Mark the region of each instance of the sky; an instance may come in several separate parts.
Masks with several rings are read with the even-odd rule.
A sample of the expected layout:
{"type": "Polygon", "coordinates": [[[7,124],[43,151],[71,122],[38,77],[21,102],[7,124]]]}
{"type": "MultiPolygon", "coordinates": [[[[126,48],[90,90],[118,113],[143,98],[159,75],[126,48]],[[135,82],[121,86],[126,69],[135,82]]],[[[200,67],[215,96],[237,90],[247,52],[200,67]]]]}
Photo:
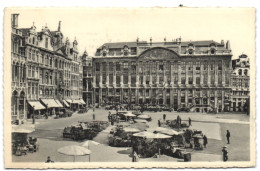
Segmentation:
{"type": "Polygon", "coordinates": [[[19,13],[19,28],[27,28],[32,26],[33,22],[39,32],[46,24],[50,30],[57,30],[59,21],[62,21],[61,26],[61,30],[65,38],[68,37],[71,42],[76,38],[80,54],[86,49],[90,56],[94,56],[96,49],[106,42],[118,42],[135,41],[138,36],[139,40],[150,41],[150,36],[154,42],[164,41],[164,37],[168,41],[181,37],[183,41],[213,40],[220,43],[222,39],[226,42],[229,39],[234,59],[243,53],[251,57],[255,57],[255,16],[255,11],[251,8],[138,8],[102,8],[98,9],[92,8],[50,8],[48,9],[38,8],[36,9],[17,9],[12,12],[19,13]]]}

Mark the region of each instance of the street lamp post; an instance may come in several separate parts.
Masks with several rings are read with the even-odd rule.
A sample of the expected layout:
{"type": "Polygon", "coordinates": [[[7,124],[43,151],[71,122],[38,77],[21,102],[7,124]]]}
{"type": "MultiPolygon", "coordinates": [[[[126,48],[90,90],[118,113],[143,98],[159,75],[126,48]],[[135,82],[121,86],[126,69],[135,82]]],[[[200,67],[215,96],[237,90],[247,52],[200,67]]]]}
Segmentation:
{"type": "Polygon", "coordinates": [[[34,112],[35,106],[33,106],[32,121],[32,124],[35,124],[35,119],[34,112]]]}

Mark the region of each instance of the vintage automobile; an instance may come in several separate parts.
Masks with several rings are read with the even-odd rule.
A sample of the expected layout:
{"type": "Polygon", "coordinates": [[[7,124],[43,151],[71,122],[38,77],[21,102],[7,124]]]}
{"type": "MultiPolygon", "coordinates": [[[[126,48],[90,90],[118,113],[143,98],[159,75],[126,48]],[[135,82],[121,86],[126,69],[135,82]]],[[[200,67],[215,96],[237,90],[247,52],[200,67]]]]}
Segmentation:
{"type": "Polygon", "coordinates": [[[138,105],[134,105],[133,108],[133,110],[139,110],[139,112],[142,108],[142,107],[138,105]]]}
{"type": "Polygon", "coordinates": [[[105,108],[105,110],[113,110],[117,107],[114,105],[106,105],[105,108]]]}
{"type": "Polygon", "coordinates": [[[147,106],[143,109],[146,111],[150,111],[157,112],[159,111],[160,113],[161,109],[160,106],[156,105],[156,106],[149,105],[151,106],[147,106]]]}
{"type": "Polygon", "coordinates": [[[168,106],[164,106],[166,105],[163,106],[162,105],[160,109],[163,111],[167,111],[172,112],[173,110],[174,109],[168,106]]]}
{"type": "Polygon", "coordinates": [[[189,127],[188,123],[182,122],[180,125],[177,121],[177,119],[173,120],[166,120],[166,125],[170,127],[175,129],[188,128],[189,127]]]}
{"type": "Polygon", "coordinates": [[[68,127],[65,127],[63,133],[63,137],[66,138],[70,138],[74,140],[81,140],[88,139],[92,139],[100,132],[108,127],[109,123],[106,121],[93,121],[91,122],[79,122],[79,124],[68,127]]]}
{"type": "Polygon", "coordinates": [[[78,114],[80,114],[87,113],[89,109],[87,108],[81,108],[80,110],[79,108],[78,114]]]}
{"type": "Polygon", "coordinates": [[[177,112],[190,112],[190,108],[184,107],[177,109],[177,112]]]}

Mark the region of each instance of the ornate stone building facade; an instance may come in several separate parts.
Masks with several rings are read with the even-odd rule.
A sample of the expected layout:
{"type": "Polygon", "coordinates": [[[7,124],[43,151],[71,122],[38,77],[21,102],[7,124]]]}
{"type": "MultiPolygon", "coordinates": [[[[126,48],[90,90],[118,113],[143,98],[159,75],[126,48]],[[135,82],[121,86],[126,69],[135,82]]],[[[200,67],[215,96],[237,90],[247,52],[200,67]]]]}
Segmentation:
{"type": "Polygon", "coordinates": [[[61,31],[61,22],[60,22],[56,31],[49,30],[47,26],[43,27],[41,31],[37,31],[35,26],[28,28],[18,28],[18,14],[12,14],[12,87],[13,91],[12,98],[12,120],[19,120],[31,117],[32,114],[40,114],[45,110],[49,112],[54,112],[56,108],[63,107],[63,105],[70,107],[76,107],[83,102],[80,100],[82,97],[82,67],[81,60],[78,55],[77,42],[75,39],[71,45],[68,38],[63,42],[63,35],[61,31]]]}
{"type": "Polygon", "coordinates": [[[154,42],[150,38],[150,42],[140,41],[138,39],[134,42],[104,43],[101,47],[97,49],[95,57],[93,57],[93,75],[94,101],[100,105],[110,102],[116,102],[130,104],[154,104],[167,105],[172,107],[176,110],[182,107],[189,107],[192,111],[202,112],[217,108],[218,111],[229,111],[230,105],[228,102],[230,93],[231,53],[229,41],[218,43],[214,41],[195,41],[183,42],[179,38],[174,41],[154,42]]]}
{"type": "Polygon", "coordinates": [[[231,95],[231,111],[242,112],[247,112],[249,109],[250,86],[250,64],[248,56],[244,54],[241,54],[238,59],[232,60],[232,64],[233,72],[231,76],[231,84],[232,88],[231,95]]]}
{"type": "Polygon", "coordinates": [[[86,50],[82,56],[83,74],[83,100],[89,105],[93,104],[94,100],[93,93],[93,70],[92,61],[92,57],[89,57],[86,50]]]}

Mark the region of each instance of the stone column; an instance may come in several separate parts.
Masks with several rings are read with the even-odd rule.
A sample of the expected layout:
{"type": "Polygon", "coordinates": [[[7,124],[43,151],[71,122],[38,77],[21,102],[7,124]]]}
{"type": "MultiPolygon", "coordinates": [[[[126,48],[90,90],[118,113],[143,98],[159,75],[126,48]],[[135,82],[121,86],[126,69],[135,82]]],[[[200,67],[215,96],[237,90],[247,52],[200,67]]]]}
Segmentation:
{"type": "Polygon", "coordinates": [[[192,74],[193,82],[193,86],[197,85],[196,84],[196,62],[193,62],[193,69],[192,74]]]}
{"type": "Polygon", "coordinates": [[[178,99],[177,97],[178,103],[178,108],[180,108],[181,102],[181,92],[179,88],[177,91],[177,93],[178,99]]]}
{"type": "Polygon", "coordinates": [[[109,85],[109,62],[107,62],[106,65],[106,84],[108,88],[109,85]]]}
{"type": "Polygon", "coordinates": [[[203,80],[204,74],[203,76],[204,70],[204,63],[202,62],[200,62],[200,67],[201,65],[200,70],[200,78],[201,76],[200,81],[200,85],[204,87],[203,84],[203,80]]]}
{"type": "Polygon", "coordinates": [[[215,85],[217,88],[218,84],[218,61],[215,61],[214,65],[216,66],[214,66],[215,70],[215,85]]]}
{"type": "Polygon", "coordinates": [[[156,62],[156,79],[157,77],[156,82],[158,88],[159,82],[159,62],[156,62]]]}
{"type": "Polygon", "coordinates": [[[173,88],[171,88],[170,91],[170,106],[173,107],[174,105],[174,99],[173,88]]]}
{"type": "Polygon", "coordinates": [[[181,62],[179,61],[177,65],[179,66],[177,66],[178,70],[177,73],[178,71],[178,86],[182,85],[181,84],[181,62]]]}
{"type": "Polygon", "coordinates": [[[211,79],[210,74],[211,73],[210,70],[210,63],[207,63],[208,67],[207,71],[208,81],[207,79],[208,85],[208,87],[210,87],[210,83],[211,79]]]}
{"type": "Polygon", "coordinates": [[[225,62],[229,62],[227,61],[224,62],[222,59],[222,85],[224,88],[225,84],[225,73],[226,71],[225,62]]]}
{"type": "Polygon", "coordinates": [[[185,81],[186,87],[188,84],[188,72],[189,62],[185,62],[185,81]]]}
{"type": "Polygon", "coordinates": [[[135,92],[136,100],[135,98],[136,102],[136,105],[139,104],[139,93],[138,95],[139,91],[138,93],[139,89],[137,88],[136,87],[135,92]]]}
{"type": "Polygon", "coordinates": [[[166,105],[166,89],[164,87],[163,92],[163,105],[166,105]]]}
{"type": "MultiPolygon", "coordinates": [[[[128,72],[128,87],[131,88],[131,69],[130,71],[131,67],[129,67],[128,72]]],[[[129,62],[128,66],[131,66],[131,62],[129,62]]],[[[130,90],[129,89],[129,91],[130,91],[130,90]]]]}
{"type": "Polygon", "coordinates": [[[114,61],[113,64],[113,86],[116,87],[116,65],[114,61]]]}
{"type": "Polygon", "coordinates": [[[217,108],[218,111],[218,97],[217,90],[215,90],[215,105],[214,103],[215,106],[213,107],[217,108]]]}
{"type": "Polygon", "coordinates": [[[188,90],[186,88],[185,93],[185,105],[187,108],[188,104],[188,90]]]}
{"type": "Polygon", "coordinates": [[[222,108],[221,109],[222,112],[224,109],[224,90],[222,89],[221,103],[222,108]]]}

